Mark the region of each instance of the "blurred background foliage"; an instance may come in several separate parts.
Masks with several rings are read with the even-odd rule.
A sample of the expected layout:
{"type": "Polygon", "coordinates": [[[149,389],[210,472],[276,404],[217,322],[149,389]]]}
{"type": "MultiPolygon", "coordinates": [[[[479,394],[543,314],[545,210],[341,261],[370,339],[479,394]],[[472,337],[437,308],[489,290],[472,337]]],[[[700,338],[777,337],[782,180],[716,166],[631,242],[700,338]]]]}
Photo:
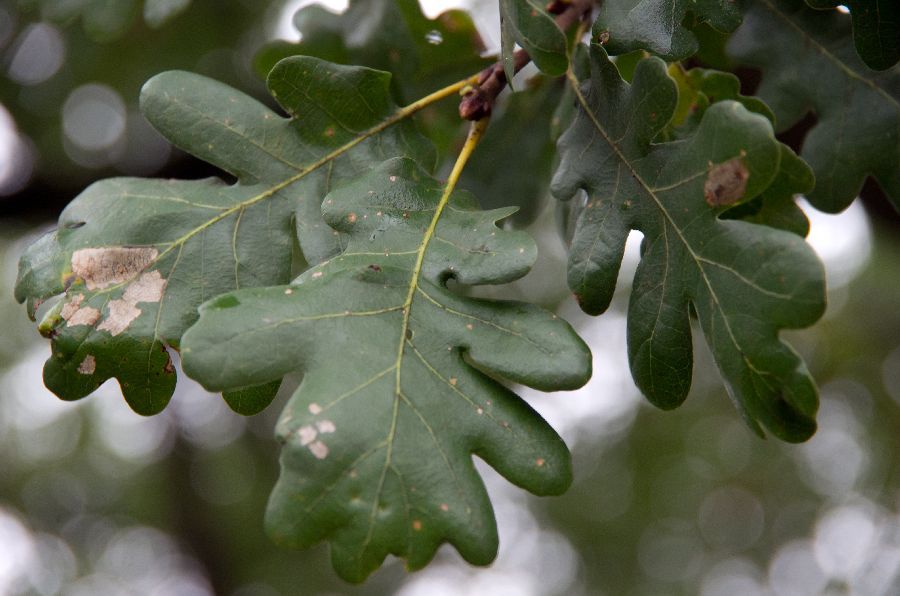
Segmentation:
{"type": "MultiPolygon", "coordinates": [[[[25,245],[53,223],[60,209],[91,181],[114,174],[199,178],[218,172],[166,144],[140,117],[135,100],[145,79],[163,70],[181,67],[222,80],[268,102],[259,70],[297,42],[272,38],[291,35],[291,15],[302,2],[235,0],[3,0],[0,8],[0,393],[0,594],[226,594],[240,596],[291,594],[698,594],[707,595],[900,594],[900,283],[900,235],[896,216],[875,202],[857,203],[839,217],[811,213],[811,239],[829,272],[829,311],[815,328],[789,334],[822,388],[820,430],[810,442],[797,446],[758,439],[743,426],[700,342],[692,394],[682,409],[662,413],[643,402],[629,378],[625,347],[624,316],[639,238],[631,240],[614,307],[600,319],[582,315],[564,290],[564,251],[545,192],[552,156],[549,110],[561,92],[551,80],[524,85],[505,115],[500,113],[465,182],[493,207],[502,188],[513,188],[502,202],[525,202],[518,224],[528,223],[543,252],[531,275],[495,292],[553,305],[577,327],[595,351],[595,378],[580,391],[550,395],[524,390],[523,395],[558,429],[574,451],[576,482],[565,496],[543,499],[529,496],[481,466],[496,508],[501,539],[501,555],[490,569],[469,568],[447,547],[428,569],[410,577],[395,560],[360,587],[347,586],[333,576],[324,546],[300,553],[275,548],[262,533],[262,514],[279,465],[272,429],[282,401],[252,419],[232,414],[219,398],[183,379],[167,412],[146,420],[130,412],[112,383],[81,403],[61,403],[41,385],[41,366],[50,349],[11,298],[17,259],[25,245]],[[517,166],[537,182],[526,186],[517,166]],[[520,159],[508,159],[511,145],[520,159]]],[[[410,51],[447,58],[454,78],[483,64],[479,44],[497,49],[496,5],[492,2],[423,2],[424,17],[406,0],[396,3],[414,36],[410,51]],[[482,41],[462,15],[438,16],[447,7],[471,7],[482,41]],[[452,36],[462,30],[469,45],[452,36]]],[[[357,12],[342,19],[317,12],[333,31],[308,50],[395,70],[400,102],[444,83],[446,72],[391,59],[378,30],[361,42],[357,12]]],[[[455,143],[452,101],[421,121],[444,151],[455,143]]],[[[372,1],[366,10],[393,10],[391,3],[372,1]]]]}

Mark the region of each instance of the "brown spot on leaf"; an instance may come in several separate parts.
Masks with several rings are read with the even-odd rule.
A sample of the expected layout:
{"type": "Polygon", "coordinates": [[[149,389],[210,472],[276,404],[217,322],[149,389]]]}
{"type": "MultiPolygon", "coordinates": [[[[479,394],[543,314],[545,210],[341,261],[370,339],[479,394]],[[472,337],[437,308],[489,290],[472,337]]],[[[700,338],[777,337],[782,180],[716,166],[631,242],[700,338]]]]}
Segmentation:
{"type": "Polygon", "coordinates": [[[705,201],[712,207],[726,206],[736,204],[745,194],[749,173],[744,161],[745,151],[740,156],[719,164],[710,166],[704,186],[705,201]]]}
{"type": "Polygon", "coordinates": [[[72,254],[71,261],[73,274],[84,281],[88,289],[101,289],[117,283],[129,280],[152,263],[158,255],[158,251],[154,248],[144,247],[107,247],[79,249],[72,254]]]}
{"type": "Polygon", "coordinates": [[[371,270],[376,272],[380,272],[383,270],[382,269],[379,265],[375,264],[371,264],[367,267],[371,270]]]}
{"type": "Polygon", "coordinates": [[[423,525],[421,521],[417,519],[412,522],[412,526],[415,531],[421,531],[423,525]]]}

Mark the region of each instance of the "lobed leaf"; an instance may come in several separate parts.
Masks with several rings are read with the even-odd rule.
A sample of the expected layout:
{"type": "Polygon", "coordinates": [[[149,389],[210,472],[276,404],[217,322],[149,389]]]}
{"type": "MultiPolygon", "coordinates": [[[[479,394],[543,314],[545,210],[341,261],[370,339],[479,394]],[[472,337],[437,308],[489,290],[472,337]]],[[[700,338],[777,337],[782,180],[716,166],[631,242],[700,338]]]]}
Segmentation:
{"type": "Polygon", "coordinates": [[[900,71],[897,67],[878,73],[865,66],[851,45],[850,17],[835,11],[824,12],[810,9],[800,0],[755,0],[750,5],[742,25],[731,38],[727,49],[736,60],[762,69],[762,82],[757,93],[775,112],[778,130],[786,130],[798,122],[811,110],[817,119],[803,140],[801,155],[812,167],[816,180],[815,189],[807,195],[813,205],[825,211],[836,212],[846,208],[858,194],[867,176],[874,176],[895,207],[900,207],[900,71]]]}
{"type": "Polygon", "coordinates": [[[497,552],[497,534],[490,503],[470,456],[476,454],[514,483],[537,494],[560,494],[571,482],[570,455],[555,431],[495,377],[547,390],[576,388],[590,377],[590,352],[569,326],[551,313],[533,305],[461,297],[446,287],[448,277],[465,284],[503,283],[524,276],[536,258],[536,247],[524,232],[501,231],[494,223],[514,210],[479,211],[472,196],[456,190],[440,213],[445,189],[410,159],[400,158],[389,161],[359,180],[329,194],[323,206],[326,221],[350,238],[344,253],[303,273],[292,285],[230,292],[203,305],[199,321],[184,335],[184,370],[212,390],[237,389],[274,380],[293,370],[305,375],[278,422],[282,471],[266,512],[268,531],[277,541],[301,548],[328,539],[336,571],[349,581],[361,581],[391,553],[405,559],[412,570],[425,566],[441,543],[449,540],[470,563],[488,564],[497,552]]]}
{"type": "Polygon", "coordinates": [[[687,24],[689,12],[693,15],[695,23],[707,23],[717,30],[726,32],[734,30],[741,22],[740,10],[735,0],[605,0],[601,4],[593,29],[594,38],[601,40],[610,54],[615,55],[641,49],[646,50],[667,60],[680,60],[695,54],[699,48],[697,39],[687,24]]]}
{"type": "Polygon", "coordinates": [[[854,43],[857,52],[867,66],[875,70],[885,70],[895,65],[900,59],[900,5],[894,0],[805,0],[811,8],[832,10],[842,5],[848,7],[852,18],[854,43]]]}
{"type": "Polygon", "coordinates": [[[656,144],[652,141],[672,117],[677,105],[677,88],[660,59],[652,58],[639,62],[631,86],[624,82],[600,45],[591,46],[591,76],[583,82],[569,74],[579,105],[578,115],[560,141],[561,162],[552,186],[557,197],[567,199],[583,188],[588,201],[577,222],[569,255],[568,280],[584,311],[595,314],[605,311],[611,300],[628,233],[633,228],[643,233],[642,259],[636,273],[628,314],[629,357],[634,380],[651,402],[662,408],[674,408],[684,401],[691,384],[692,352],[690,313],[694,310],[729,392],[749,426],[762,435],[762,426],[787,441],[804,441],[814,432],[818,393],[800,358],[777,337],[780,329],[808,326],[820,317],[825,306],[823,268],[811,249],[798,235],[745,222],[718,218],[723,211],[760,195],[776,181],[783,154],[768,120],[733,101],[721,101],[707,108],[694,134],[682,140],[656,144]]]}
{"type": "MultiPolygon", "coordinates": [[[[53,354],[45,366],[45,384],[64,400],[84,397],[109,378],[118,378],[127,402],[140,414],[155,414],[166,405],[174,387],[175,372],[164,346],[178,347],[183,331],[195,321],[197,305],[230,289],[286,283],[290,279],[293,240],[296,233],[307,262],[319,262],[339,252],[341,238],[321,220],[321,199],[333,188],[352,179],[389,156],[410,154],[430,166],[435,156],[429,143],[417,134],[410,123],[398,123],[410,113],[397,110],[389,95],[390,74],[362,68],[332,65],[314,58],[302,57],[281,61],[268,78],[269,90],[291,116],[287,119],[238,91],[204,77],[183,72],[167,72],[148,81],[141,94],[142,111],[152,124],[174,144],[237,177],[235,185],[216,179],[190,181],[119,178],[101,181],[88,188],[61,213],[58,229],[34,244],[21,259],[16,299],[27,302],[32,317],[40,301],[64,292],[65,296],[42,322],[42,331],[52,339],[53,354]]],[[[272,395],[271,389],[257,396],[240,410],[250,413],[272,395]]],[[[247,394],[234,397],[233,403],[246,403],[247,394]]]]}
{"type": "MultiPolygon", "coordinates": [[[[683,138],[693,135],[701,122],[704,114],[711,104],[726,100],[737,101],[750,112],[757,113],[774,122],[774,115],[765,103],[757,98],[740,94],[740,82],[734,74],[712,70],[696,68],[685,71],[678,64],[669,66],[668,73],[675,80],[678,91],[678,102],[672,118],[657,137],[656,141],[683,138]]],[[[794,200],[796,193],[808,193],[814,188],[815,180],[810,167],[782,142],[780,149],[779,172],[766,190],[755,198],[725,211],[720,217],[727,219],[741,219],[790,231],[804,237],[809,233],[809,221],[794,200]]]]}
{"type": "MultiPolygon", "coordinates": [[[[294,24],[302,36],[299,43],[275,42],[264,47],[255,58],[255,69],[264,77],[281,58],[298,55],[309,55],[336,63],[361,65],[392,73],[392,91],[396,102],[403,104],[417,100],[436,89],[470,76],[484,68],[490,61],[480,56],[485,47],[470,16],[462,10],[447,10],[431,20],[424,15],[417,0],[352,0],[345,12],[337,15],[317,4],[304,7],[294,15],[294,24]]],[[[458,138],[461,126],[456,107],[449,104],[429,111],[427,133],[444,155],[458,138]]]]}

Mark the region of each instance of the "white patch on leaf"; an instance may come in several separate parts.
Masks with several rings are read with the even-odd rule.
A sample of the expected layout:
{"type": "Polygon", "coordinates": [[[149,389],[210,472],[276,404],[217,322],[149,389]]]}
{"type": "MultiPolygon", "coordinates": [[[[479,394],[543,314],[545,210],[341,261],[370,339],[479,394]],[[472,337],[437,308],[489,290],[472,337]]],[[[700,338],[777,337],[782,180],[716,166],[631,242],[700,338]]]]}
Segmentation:
{"type": "Polygon", "coordinates": [[[97,328],[98,331],[104,330],[109,332],[112,336],[116,336],[123,332],[141,313],[141,310],[136,307],[134,303],[124,300],[112,300],[108,306],[108,313],[107,317],[97,328]]]}
{"type": "Polygon", "coordinates": [[[314,441],[318,435],[318,431],[312,426],[307,425],[299,428],[297,432],[301,445],[304,446],[308,445],[314,441]]]}
{"type": "Polygon", "coordinates": [[[93,325],[100,319],[100,310],[90,307],[85,307],[77,310],[68,317],[67,322],[67,326],[89,325],[93,325]]]}
{"type": "Polygon", "coordinates": [[[329,449],[322,441],[316,441],[309,445],[309,449],[312,454],[318,459],[325,459],[329,453],[329,449]]]}
{"type": "Polygon", "coordinates": [[[126,301],[134,303],[143,302],[158,302],[162,299],[167,282],[158,271],[154,270],[143,274],[126,288],[123,298],[126,301]]]}
{"type": "Polygon", "coordinates": [[[335,433],[336,428],[333,422],[329,420],[323,420],[316,423],[316,427],[320,433],[335,433]]]}
{"type": "Polygon", "coordinates": [[[95,372],[96,368],[96,358],[92,355],[87,355],[78,367],[78,373],[85,375],[91,375],[95,372]]]}

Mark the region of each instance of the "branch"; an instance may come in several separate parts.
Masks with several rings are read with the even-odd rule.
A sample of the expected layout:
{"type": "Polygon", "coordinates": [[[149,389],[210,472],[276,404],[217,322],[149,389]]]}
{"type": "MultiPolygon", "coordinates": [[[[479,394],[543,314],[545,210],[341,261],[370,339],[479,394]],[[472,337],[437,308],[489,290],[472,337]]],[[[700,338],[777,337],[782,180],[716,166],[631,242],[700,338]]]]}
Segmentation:
{"type": "MultiPolygon", "coordinates": [[[[465,93],[459,107],[460,116],[467,120],[477,121],[490,115],[494,102],[507,83],[502,58],[479,73],[477,83],[465,93]]],[[[592,9],[595,0],[552,0],[546,8],[552,13],[558,13],[555,19],[556,24],[562,31],[566,31],[592,9]]],[[[514,72],[518,72],[532,60],[525,49],[519,49],[513,53],[514,63],[514,72]]]]}

